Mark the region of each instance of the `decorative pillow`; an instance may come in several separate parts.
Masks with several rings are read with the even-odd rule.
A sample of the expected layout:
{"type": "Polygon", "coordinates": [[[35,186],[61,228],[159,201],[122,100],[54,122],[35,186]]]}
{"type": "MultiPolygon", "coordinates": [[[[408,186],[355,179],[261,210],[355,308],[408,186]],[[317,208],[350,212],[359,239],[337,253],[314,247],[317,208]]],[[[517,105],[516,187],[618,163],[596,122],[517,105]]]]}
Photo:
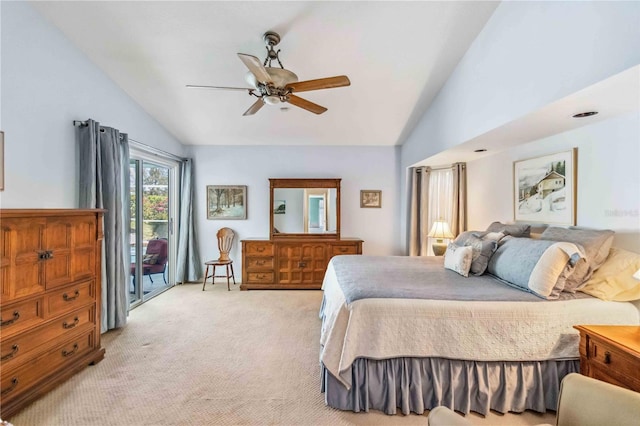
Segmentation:
{"type": "Polygon", "coordinates": [[[471,266],[473,250],[471,246],[462,247],[452,243],[451,242],[448,246],[444,256],[444,268],[452,270],[465,277],[468,277],[469,271],[471,266]]]}
{"type": "Polygon", "coordinates": [[[508,283],[547,299],[557,299],[564,287],[567,278],[573,273],[575,262],[585,256],[576,245],[571,243],[536,240],[525,238],[511,238],[501,245],[489,261],[488,272],[508,283]]]}
{"type": "Polygon", "coordinates": [[[497,241],[493,240],[485,240],[485,238],[480,238],[472,234],[466,241],[464,245],[472,247],[472,260],[470,268],[470,272],[475,275],[482,275],[485,271],[491,257],[498,247],[497,241]]]}
{"type": "Polygon", "coordinates": [[[481,237],[488,233],[484,231],[475,231],[471,230],[473,231],[466,231],[459,234],[453,241],[456,245],[461,246],[466,246],[469,239],[473,237],[481,237]]]}
{"type": "Polygon", "coordinates": [[[454,239],[454,243],[459,246],[463,246],[468,245],[466,242],[474,237],[478,237],[484,240],[489,240],[498,242],[505,237],[505,234],[501,232],[497,232],[477,231],[472,230],[470,231],[466,231],[461,233],[454,239]]]}
{"type": "Polygon", "coordinates": [[[640,299],[640,276],[634,279],[634,273],[640,269],[640,254],[612,247],[609,256],[605,262],[592,276],[580,290],[581,291],[595,297],[609,301],[628,301],[640,299]]]}
{"type": "Polygon", "coordinates": [[[506,236],[503,232],[486,232],[481,238],[484,240],[494,241],[499,242],[506,236]]]}
{"type": "Polygon", "coordinates": [[[486,231],[489,232],[501,232],[506,235],[510,235],[514,237],[521,238],[528,238],[530,235],[530,230],[531,226],[528,224],[504,224],[500,222],[496,221],[489,225],[486,231]]]}
{"type": "Polygon", "coordinates": [[[567,281],[564,291],[574,292],[582,287],[597,269],[601,266],[608,256],[614,237],[614,232],[610,230],[599,230],[581,229],[573,227],[568,229],[556,227],[549,227],[541,235],[541,240],[564,241],[573,243],[582,247],[585,255],[585,260],[578,263],[575,271],[567,281]]]}
{"type": "Polygon", "coordinates": [[[146,264],[156,264],[158,260],[159,255],[157,254],[145,254],[143,258],[143,263],[146,264]]]}

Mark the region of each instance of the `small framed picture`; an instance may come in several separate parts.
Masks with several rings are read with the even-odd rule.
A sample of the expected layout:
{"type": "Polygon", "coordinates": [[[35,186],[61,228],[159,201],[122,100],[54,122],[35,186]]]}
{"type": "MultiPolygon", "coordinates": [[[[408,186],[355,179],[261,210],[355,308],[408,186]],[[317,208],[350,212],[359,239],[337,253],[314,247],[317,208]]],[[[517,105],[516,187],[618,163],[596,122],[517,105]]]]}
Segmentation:
{"type": "Polygon", "coordinates": [[[381,208],[381,190],[360,190],[360,208],[381,208]]]}
{"type": "Polygon", "coordinates": [[[286,200],[274,200],[274,209],[273,213],[276,214],[285,214],[286,212],[286,200]]]}
{"type": "Polygon", "coordinates": [[[229,185],[207,185],[207,219],[212,220],[220,220],[243,219],[247,219],[247,187],[240,185],[235,186],[229,185]]]}

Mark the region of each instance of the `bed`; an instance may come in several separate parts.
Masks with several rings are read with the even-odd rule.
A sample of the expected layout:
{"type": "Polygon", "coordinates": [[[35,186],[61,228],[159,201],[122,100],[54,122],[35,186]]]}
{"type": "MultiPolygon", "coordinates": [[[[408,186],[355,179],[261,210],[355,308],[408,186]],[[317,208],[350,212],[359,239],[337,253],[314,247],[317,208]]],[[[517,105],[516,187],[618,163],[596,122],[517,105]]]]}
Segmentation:
{"type": "Polygon", "coordinates": [[[579,371],[578,334],[573,324],[640,324],[640,311],[634,303],[605,301],[580,292],[563,292],[554,300],[547,300],[488,274],[465,277],[443,267],[443,257],[339,256],[331,259],[323,284],[324,295],[320,313],[322,322],[320,359],[322,376],[321,385],[327,405],[343,410],[360,411],[379,410],[389,414],[414,412],[420,414],[440,404],[464,413],[472,411],[485,415],[488,411],[511,412],[556,410],[560,382],[565,375],[579,371]]]}

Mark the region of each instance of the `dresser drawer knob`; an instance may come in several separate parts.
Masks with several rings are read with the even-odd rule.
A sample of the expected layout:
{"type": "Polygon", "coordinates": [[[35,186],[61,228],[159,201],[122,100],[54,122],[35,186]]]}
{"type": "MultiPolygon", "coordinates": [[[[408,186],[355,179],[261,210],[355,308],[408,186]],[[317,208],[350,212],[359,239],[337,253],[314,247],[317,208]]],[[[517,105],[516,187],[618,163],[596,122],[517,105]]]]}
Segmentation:
{"type": "Polygon", "coordinates": [[[266,249],[263,247],[257,247],[256,250],[258,252],[262,252],[266,249]]]}
{"type": "Polygon", "coordinates": [[[65,321],[62,325],[64,329],[70,329],[75,327],[79,322],[79,318],[77,317],[75,317],[73,323],[69,324],[65,321]]]}
{"type": "Polygon", "coordinates": [[[69,351],[65,350],[62,351],[62,355],[65,357],[71,356],[75,354],[78,349],[78,345],[76,344],[73,345],[73,350],[69,351]]]}
{"type": "Polygon", "coordinates": [[[68,296],[67,292],[63,294],[63,300],[66,301],[72,301],[76,299],[81,295],[77,289],[74,294],[74,296],[68,296]]]}
{"type": "Polygon", "coordinates": [[[604,355],[604,363],[606,364],[610,364],[611,362],[611,353],[608,351],[606,351],[604,355]]]}
{"type": "Polygon", "coordinates": [[[18,352],[19,348],[19,346],[14,344],[12,347],[12,351],[11,352],[7,354],[2,356],[0,359],[2,361],[4,361],[11,358],[18,352]]]}
{"type": "Polygon", "coordinates": [[[338,249],[342,252],[344,252],[348,251],[348,248],[347,247],[341,247],[338,249]]]}
{"type": "Polygon", "coordinates": [[[265,261],[263,260],[258,260],[260,261],[256,261],[256,265],[259,266],[263,266],[265,263],[265,261]]]}
{"type": "Polygon", "coordinates": [[[16,321],[20,318],[20,314],[19,311],[14,311],[13,316],[13,318],[8,320],[0,320],[0,326],[4,326],[13,324],[16,321]]]}
{"type": "Polygon", "coordinates": [[[18,378],[16,377],[14,377],[11,382],[11,386],[3,390],[2,390],[1,394],[4,395],[8,394],[9,393],[15,389],[19,382],[18,378]]]}

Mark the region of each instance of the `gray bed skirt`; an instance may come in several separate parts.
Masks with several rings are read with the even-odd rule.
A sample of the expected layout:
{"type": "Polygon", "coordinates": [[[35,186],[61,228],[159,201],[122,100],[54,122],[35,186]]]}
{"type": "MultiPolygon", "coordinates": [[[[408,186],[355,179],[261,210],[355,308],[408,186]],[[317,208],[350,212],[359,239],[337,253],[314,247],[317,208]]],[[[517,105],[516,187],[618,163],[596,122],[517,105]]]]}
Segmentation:
{"type": "Polygon", "coordinates": [[[439,358],[398,358],[383,360],[374,360],[358,358],[352,366],[353,387],[349,390],[321,365],[322,385],[326,404],[335,408],[357,412],[375,409],[391,415],[396,414],[398,407],[405,416],[411,412],[420,414],[437,406],[442,405],[465,414],[471,411],[486,415],[491,409],[502,413],[512,412],[556,410],[561,380],[567,374],[579,371],[579,360],[516,362],[489,362],[458,360],[439,358]]]}

